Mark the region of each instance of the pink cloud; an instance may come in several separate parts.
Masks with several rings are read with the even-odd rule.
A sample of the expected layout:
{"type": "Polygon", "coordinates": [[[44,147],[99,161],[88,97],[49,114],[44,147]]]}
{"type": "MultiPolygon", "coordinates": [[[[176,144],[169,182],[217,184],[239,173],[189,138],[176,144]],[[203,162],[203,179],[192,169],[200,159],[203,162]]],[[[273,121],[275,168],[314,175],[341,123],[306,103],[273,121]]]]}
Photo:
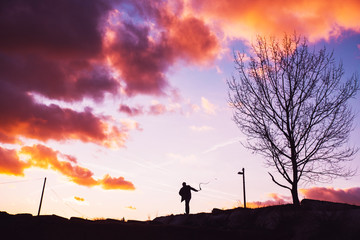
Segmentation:
{"type": "Polygon", "coordinates": [[[119,110],[120,112],[124,113],[129,116],[133,117],[134,116],[143,115],[147,114],[148,115],[160,115],[168,113],[172,113],[178,111],[182,114],[182,109],[180,104],[176,103],[169,104],[168,106],[164,105],[165,104],[155,102],[149,106],[145,107],[146,106],[141,106],[131,107],[127,105],[123,104],[120,105],[119,110]]]}
{"type": "MultiPolygon", "coordinates": [[[[345,189],[339,189],[320,187],[315,187],[307,189],[299,189],[299,193],[303,195],[304,198],[325,201],[344,203],[356,205],[360,205],[360,188],[356,187],[345,189]]],[[[247,205],[251,208],[263,207],[276,205],[287,204],[291,204],[292,200],[291,196],[284,196],[274,193],[269,194],[270,199],[265,201],[260,201],[248,202],[247,205]]]]}
{"type": "Polygon", "coordinates": [[[125,113],[129,116],[134,116],[141,115],[143,114],[143,110],[142,107],[131,107],[127,106],[129,105],[121,104],[119,108],[119,111],[125,113]]]}
{"type": "Polygon", "coordinates": [[[149,110],[149,114],[153,115],[157,115],[164,114],[167,110],[165,105],[158,103],[156,104],[151,105],[149,110]]]}
{"type": "Polygon", "coordinates": [[[346,189],[339,189],[320,187],[313,187],[315,188],[305,189],[301,189],[299,190],[304,196],[306,198],[319,200],[336,202],[345,203],[349,204],[360,205],[360,189],[359,187],[355,187],[346,189]]]}
{"type": "Polygon", "coordinates": [[[164,95],[166,90],[170,90],[168,81],[165,74],[174,63],[185,60],[186,62],[199,64],[214,60],[219,50],[219,44],[217,39],[208,26],[201,20],[194,17],[180,18],[170,10],[166,2],[160,2],[142,1],[134,3],[135,10],[132,14],[141,19],[148,19],[143,23],[136,23],[128,19],[126,13],[120,12],[112,16],[117,24],[109,25],[108,31],[110,38],[106,45],[107,52],[106,53],[114,68],[118,69],[124,83],[125,92],[130,96],[137,94],[145,94],[164,95]],[[149,27],[148,21],[154,24],[155,27],[149,27]]]}

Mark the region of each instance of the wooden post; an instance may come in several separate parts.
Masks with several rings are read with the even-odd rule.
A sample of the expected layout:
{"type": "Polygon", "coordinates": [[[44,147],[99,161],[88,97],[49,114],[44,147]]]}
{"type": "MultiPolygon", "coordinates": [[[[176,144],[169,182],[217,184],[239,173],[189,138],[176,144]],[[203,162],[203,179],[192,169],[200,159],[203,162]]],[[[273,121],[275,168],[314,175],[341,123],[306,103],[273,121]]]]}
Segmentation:
{"type": "Polygon", "coordinates": [[[245,185],[245,170],[246,169],[242,168],[242,172],[238,172],[238,174],[243,175],[243,190],[244,204],[244,208],[246,208],[246,200],[245,185]]]}
{"type": "Polygon", "coordinates": [[[40,212],[42,204],[43,197],[46,181],[46,177],[45,177],[42,191],[40,203],[38,211],[38,217],[40,214],[40,212]]]}

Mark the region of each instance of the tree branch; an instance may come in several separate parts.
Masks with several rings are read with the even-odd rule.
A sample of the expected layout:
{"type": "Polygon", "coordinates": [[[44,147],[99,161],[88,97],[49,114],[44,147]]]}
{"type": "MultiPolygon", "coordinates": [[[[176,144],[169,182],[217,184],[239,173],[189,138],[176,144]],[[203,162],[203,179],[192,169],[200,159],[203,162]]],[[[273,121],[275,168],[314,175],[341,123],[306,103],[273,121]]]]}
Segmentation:
{"type": "Polygon", "coordinates": [[[271,176],[273,182],[277,184],[279,186],[290,190],[291,192],[291,188],[289,188],[289,187],[279,183],[279,181],[278,183],[270,172],[267,173],[271,176]]]}

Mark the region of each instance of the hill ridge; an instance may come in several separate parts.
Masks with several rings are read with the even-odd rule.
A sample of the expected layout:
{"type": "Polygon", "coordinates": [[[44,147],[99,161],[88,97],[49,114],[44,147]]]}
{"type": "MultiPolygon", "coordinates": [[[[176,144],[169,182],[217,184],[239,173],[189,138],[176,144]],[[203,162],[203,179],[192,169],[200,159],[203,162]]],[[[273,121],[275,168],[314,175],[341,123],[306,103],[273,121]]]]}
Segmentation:
{"type": "Polygon", "coordinates": [[[10,239],[22,239],[26,238],[49,239],[97,239],[101,238],[142,239],[229,239],[235,238],[248,239],[360,239],[360,206],[316,200],[304,199],[298,208],[290,204],[264,207],[253,209],[236,208],[223,210],[214,208],[211,213],[181,214],[158,217],[150,221],[125,220],[110,219],[92,220],[73,217],[69,219],[55,215],[32,216],[31,214],[20,214],[12,215],[5,212],[0,212],[0,230],[2,230],[2,236],[6,236],[10,239]]]}

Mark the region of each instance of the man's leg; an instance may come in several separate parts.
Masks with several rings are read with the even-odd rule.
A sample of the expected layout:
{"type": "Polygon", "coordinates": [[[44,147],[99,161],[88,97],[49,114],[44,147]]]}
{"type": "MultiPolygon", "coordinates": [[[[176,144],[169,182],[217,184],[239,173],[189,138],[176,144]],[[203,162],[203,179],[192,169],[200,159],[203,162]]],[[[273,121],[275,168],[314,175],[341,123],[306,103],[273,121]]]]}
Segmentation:
{"type": "Polygon", "coordinates": [[[186,214],[189,214],[190,209],[189,204],[190,200],[187,200],[186,198],[185,203],[185,210],[186,214]]]}

